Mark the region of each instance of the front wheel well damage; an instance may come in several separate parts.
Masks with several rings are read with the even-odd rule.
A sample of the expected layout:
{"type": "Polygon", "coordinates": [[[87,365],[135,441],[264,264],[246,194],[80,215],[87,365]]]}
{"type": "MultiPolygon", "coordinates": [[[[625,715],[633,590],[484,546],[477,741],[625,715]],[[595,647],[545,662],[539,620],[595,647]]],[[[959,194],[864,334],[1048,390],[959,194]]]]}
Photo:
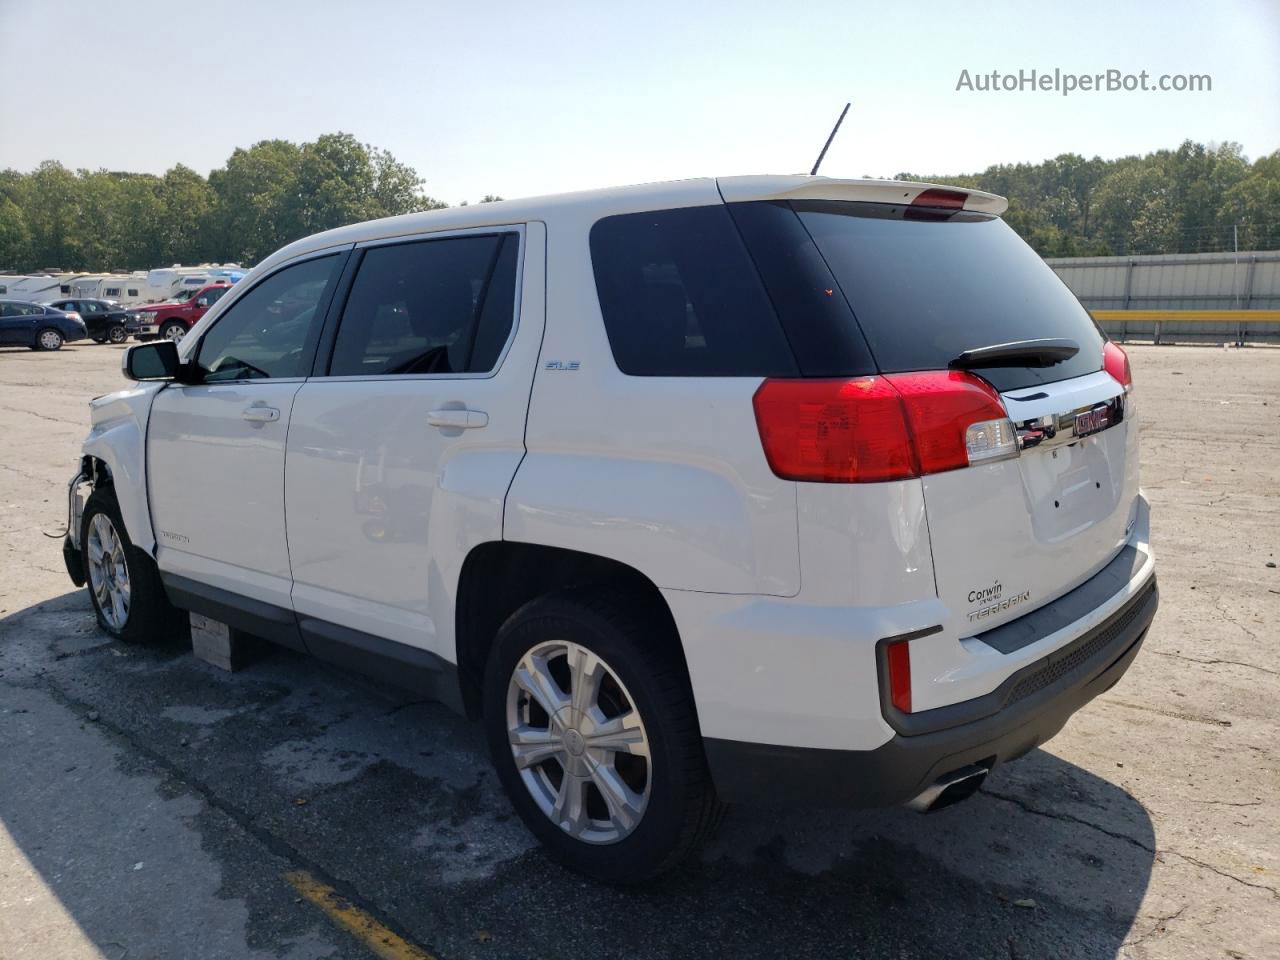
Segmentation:
{"type": "Polygon", "coordinates": [[[109,465],[103,460],[95,456],[87,454],[81,457],[81,471],[85,479],[95,489],[112,486],[112,475],[109,465]]]}
{"type": "Polygon", "coordinates": [[[666,626],[653,641],[672,644],[684,663],[683,653],[673,616],[658,587],[647,576],[627,565],[604,557],[561,548],[506,541],[482,543],[469,553],[459,577],[455,619],[456,653],[462,696],[467,716],[475,720],[480,717],[484,671],[496,634],[509,617],[532,600],[565,590],[597,587],[624,594],[628,601],[666,626]]]}

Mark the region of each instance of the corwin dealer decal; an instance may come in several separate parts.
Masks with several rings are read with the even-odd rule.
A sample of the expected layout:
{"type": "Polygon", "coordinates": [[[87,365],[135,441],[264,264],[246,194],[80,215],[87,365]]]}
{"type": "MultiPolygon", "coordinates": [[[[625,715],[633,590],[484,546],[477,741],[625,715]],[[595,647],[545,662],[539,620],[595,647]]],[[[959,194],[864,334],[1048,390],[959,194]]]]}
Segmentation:
{"type": "Polygon", "coordinates": [[[996,613],[1004,611],[1029,600],[1029,590],[1007,597],[1003,596],[1003,585],[997,580],[990,586],[971,590],[968,595],[968,603],[979,604],[978,608],[968,613],[968,620],[971,622],[984,619],[996,613]]]}

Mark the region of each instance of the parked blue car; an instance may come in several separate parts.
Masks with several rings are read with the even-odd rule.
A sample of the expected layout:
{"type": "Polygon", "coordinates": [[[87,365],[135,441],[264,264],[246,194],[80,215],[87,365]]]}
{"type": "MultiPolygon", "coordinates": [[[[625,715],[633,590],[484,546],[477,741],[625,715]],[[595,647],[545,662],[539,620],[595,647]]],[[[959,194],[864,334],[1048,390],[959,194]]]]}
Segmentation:
{"type": "Polygon", "coordinates": [[[0,346],[26,346],[33,350],[58,350],[66,342],[84,339],[88,336],[86,326],[79,314],[27,301],[0,299],[0,346]]]}

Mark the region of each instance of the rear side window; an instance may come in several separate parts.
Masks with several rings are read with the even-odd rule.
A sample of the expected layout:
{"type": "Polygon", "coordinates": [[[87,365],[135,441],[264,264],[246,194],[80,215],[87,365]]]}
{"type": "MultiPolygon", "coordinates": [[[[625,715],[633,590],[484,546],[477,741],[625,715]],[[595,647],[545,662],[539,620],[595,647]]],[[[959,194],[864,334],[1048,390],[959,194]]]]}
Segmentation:
{"type": "Polygon", "coordinates": [[[330,376],[478,373],[492,371],[509,336],[514,320],[518,234],[507,233],[446,238],[375,247],[365,251],[344,309],[329,371],[330,376]]]}
{"type": "Polygon", "coordinates": [[[590,232],[590,248],[601,310],[615,362],[623,373],[638,376],[795,376],[798,370],[767,294],[727,210],[721,205],[611,216],[598,221],[590,232]]]}
{"type": "Polygon", "coordinates": [[[1000,218],[971,213],[929,213],[903,206],[843,201],[796,201],[792,205],[837,280],[883,373],[944,369],[965,350],[1030,339],[1065,338],[1079,343],[1080,351],[1071,359],[1046,367],[1006,367],[974,369],[1001,391],[1081,376],[1102,369],[1102,339],[1088,312],[1036,253],[1000,218]]]}

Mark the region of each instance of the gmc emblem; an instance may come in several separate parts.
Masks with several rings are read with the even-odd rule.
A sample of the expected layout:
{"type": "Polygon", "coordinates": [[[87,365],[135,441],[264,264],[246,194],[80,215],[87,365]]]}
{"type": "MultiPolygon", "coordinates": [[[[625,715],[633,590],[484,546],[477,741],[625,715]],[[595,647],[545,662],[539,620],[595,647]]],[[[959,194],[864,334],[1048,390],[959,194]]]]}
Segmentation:
{"type": "Polygon", "coordinates": [[[1083,437],[1103,430],[1111,425],[1110,410],[1106,405],[1101,405],[1090,410],[1076,414],[1074,424],[1075,437],[1083,437]]]}

